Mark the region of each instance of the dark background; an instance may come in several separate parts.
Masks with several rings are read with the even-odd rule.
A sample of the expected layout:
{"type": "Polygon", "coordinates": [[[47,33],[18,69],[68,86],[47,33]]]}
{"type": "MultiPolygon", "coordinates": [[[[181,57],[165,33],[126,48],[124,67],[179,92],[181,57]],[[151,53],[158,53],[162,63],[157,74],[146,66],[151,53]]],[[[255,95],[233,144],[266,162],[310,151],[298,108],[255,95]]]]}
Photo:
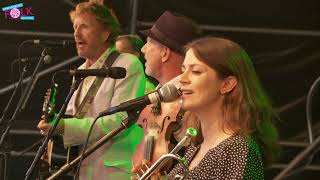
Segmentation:
{"type": "MultiPolygon", "coordinates": [[[[266,171],[266,179],[270,179],[280,172],[282,165],[285,165],[301,151],[308,142],[306,114],[306,96],[312,84],[320,75],[320,21],[319,2],[315,0],[304,1],[296,0],[264,0],[260,1],[252,0],[233,1],[229,0],[145,0],[140,0],[136,26],[136,30],[145,29],[166,10],[170,10],[178,12],[192,18],[202,26],[205,35],[223,36],[233,40],[242,45],[251,56],[261,81],[274,103],[274,108],[280,112],[281,121],[277,123],[279,128],[282,145],[282,152],[281,157],[277,163],[266,171]],[[302,146],[296,143],[292,146],[283,145],[287,142],[300,142],[302,146]]],[[[32,11],[35,15],[35,21],[21,21],[5,19],[4,13],[0,11],[0,115],[6,107],[13,90],[6,90],[11,84],[19,79],[19,67],[17,63],[12,65],[14,59],[18,58],[19,45],[22,41],[30,39],[58,40],[63,39],[72,39],[73,30],[67,13],[73,9],[72,5],[82,1],[70,0],[0,0],[0,8],[17,3],[23,2],[25,7],[32,7],[32,11]]],[[[36,127],[41,111],[45,90],[50,87],[52,72],[40,77],[31,95],[26,107],[14,122],[11,133],[7,139],[11,146],[10,151],[21,151],[36,142],[40,137],[36,127]]],[[[23,156],[12,156],[9,160],[9,179],[22,179],[33,158],[37,148],[36,147],[23,156]]],[[[132,2],[128,0],[111,0],[105,2],[114,8],[124,29],[124,33],[129,33],[131,25],[132,9],[132,2]]],[[[42,70],[49,69],[77,55],[74,47],[52,49],[51,55],[54,61],[50,64],[43,66],[42,70]]],[[[287,179],[300,179],[304,177],[308,179],[316,179],[320,178],[319,155],[316,154],[309,168],[287,179]]],[[[313,110],[312,128],[314,139],[320,135],[319,112],[319,95],[316,91],[312,99],[313,110]]],[[[20,48],[21,57],[36,57],[41,55],[42,48],[37,46],[25,45],[20,48]]],[[[60,86],[58,104],[61,104],[69,89],[70,77],[58,77],[57,80],[60,86]]],[[[62,68],[73,68],[81,64],[82,60],[72,61],[69,66],[62,68]]],[[[33,70],[36,63],[32,63],[29,68],[29,75],[33,70]]],[[[11,107],[9,111],[11,115],[15,107],[11,107]]]]}

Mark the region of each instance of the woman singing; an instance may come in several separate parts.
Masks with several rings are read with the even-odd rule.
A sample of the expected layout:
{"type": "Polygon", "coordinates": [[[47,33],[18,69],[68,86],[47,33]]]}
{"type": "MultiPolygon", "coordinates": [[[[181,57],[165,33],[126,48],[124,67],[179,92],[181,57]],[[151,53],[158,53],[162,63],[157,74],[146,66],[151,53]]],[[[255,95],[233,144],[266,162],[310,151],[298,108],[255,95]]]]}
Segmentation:
{"type": "MultiPolygon", "coordinates": [[[[186,57],[182,66],[181,83],[182,96],[181,97],[182,109],[196,113],[201,123],[203,138],[203,142],[199,144],[191,144],[186,151],[184,156],[187,160],[189,171],[186,179],[264,179],[263,167],[274,159],[277,154],[277,140],[278,136],[277,131],[271,121],[277,118],[277,114],[273,110],[267,97],[262,88],[258,79],[251,61],[247,53],[237,44],[229,40],[221,38],[208,37],[196,40],[187,45],[186,57]]],[[[169,174],[169,178],[172,179],[178,174],[182,175],[185,170],[178,163],[169,174]]]]}

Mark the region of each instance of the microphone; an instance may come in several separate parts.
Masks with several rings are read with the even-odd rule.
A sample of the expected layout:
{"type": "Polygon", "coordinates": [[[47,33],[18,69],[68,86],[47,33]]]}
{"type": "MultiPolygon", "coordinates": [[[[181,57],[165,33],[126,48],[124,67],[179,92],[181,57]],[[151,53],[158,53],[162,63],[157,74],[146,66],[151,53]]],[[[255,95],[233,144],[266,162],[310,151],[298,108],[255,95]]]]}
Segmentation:
{"type": "Polygon", "coordinates": [[[181,148],[190,144],[191,139],[195,137],[199,134],[197,129],[190,127],[186,130],[186,134],[185,135],[178,143],[171,151],[170,154],[176,154],[181,148]]]}
{"type": "Polygon", "coordinates": [[[105,77],[109,77],[115,79],[120,79],[125,77],[126,75],[126,69],[122,67],[109,67],[111,68],[95,69],[83,69],[67,70],[63,70],[58,72],[64,73],[68,73],[69,75],[81,78],[84,78],[88,76],[94,76],[105,77]]]}
{"type": "Polygon", "coordinates": [[[41,45],[49,47],[65,47],[75,44],[75,41],[73,40],[58,40],[54,41],[46,40],[42,40],[36,39],[38,40],[28,40],[28,42],[30,42],[35,45],[41,45]]]}
{"type": "Polygon", "coordinates": [[[171,102],[178,98],[179,94],[179,93],[176,87],[172,84],[167,84],[162,87],[156,91],[143,96],[135,99],[130,100],[119,105],[114,107],[112,107],[106,110],[101,112],[98,117],[104,116],[116,113],[117,112],[123,111],[127,111],[138,107],[143,108],[147,105],[156,103],[161,102],[171,102]]]}
{"type": "MultiPolygon", "coordinates": [[[[40,57],[26,57],[24,58],[20,58],[14,59],[14,62],[17,62],[18,61],[22,63],[29,63],[37,61],[39,61],[40,57]]],[[[51,63],[52,61],[52,57],[50,55],[46,55],[45,57],[44,55],[44,63],[47,64],[51,63]]]]}

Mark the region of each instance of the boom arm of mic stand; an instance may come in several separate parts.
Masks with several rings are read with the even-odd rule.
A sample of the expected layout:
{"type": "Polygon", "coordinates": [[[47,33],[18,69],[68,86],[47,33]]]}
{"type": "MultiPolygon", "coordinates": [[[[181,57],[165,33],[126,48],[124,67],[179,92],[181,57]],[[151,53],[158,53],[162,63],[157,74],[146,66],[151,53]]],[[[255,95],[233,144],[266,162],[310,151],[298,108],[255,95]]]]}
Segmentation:
{"type": "MultiPolygon", "coordinates": [[[[95,143],[86,150],[83,155],[84,156],[83,159],[84,159],[87,157],[103,145],[121,132],[125,129],[127,129],[136,122],[140,113],[140,110],[135,110],[137,109],[129,111],[128,114],[128,118],[124,119],[121,123],[120,127],[117,128],[111,131],[110,132],[95,143]]],[[[54,174],[50,176],[47,180],[53,180],[57,178],[65,173],[69,172],[74,167],[78,164],[81,158],[81,155],[79,156],[69,163],[68,163],[63,166],[54,174]]]]}
{"type": "MultiPolygon", "coordinates": [[[[22,84],[23,78],[24,78],[27,71],[27,64],[25,64],[23,68],[23,70],[20,76],[20,78],[8,102],[2,114],[2,116],[0,120],[0,134],[6,130],[3,129],[7,127],[5,124],[6,121],[8,117],[8,111],[11,107],[13,103],[13,100],[22,84]]],[[[0,146],[0,151],[2,155],[3,153],[3,157],[0,161],[1,164],[5,164],[4,165],[1,172],[0,170],[0,179],[7,180],[8,178],[8,167],[7,165],[9,160],[10,150],[10,146],[6,145],[8,144],[4,142],[3,143],[1,139],[0,146]]],[[[5,141],[5,135],[3,138],[3,141],[5,141]]]]}
{"type": "Polygon", "coordinates": [[[284,178],[294,167],[301,162],[309,155],[315,150],[318,148],[319,148],[320,142],[320,136],[314,140],[312,144],[311,144],[300,153],[288,164],[286,168],[281,171],[274,179],[275,180],[279,180],[284,178]]]}
{"type": "Polygon", "coordinates": [[[276,180],[284,178],[294,167],[303,160],[315,150],[320,144],[320,136],[315,139],[317,140],[312,141],[312,132],[311,128],[312,116],[312,98],[314,94],[317,89],[316,89],[320,82],[320,77],[318,77],[313,83],[308,93],[306,105],[306,113],[308,125],[309,135],[310,145],[306,148],[299,154],[288,164],[286,168],[281,171],[274,179],[276,180]]]}
{"type": "Polygon", "coordinates": [[[44,61],[44,57],[47,52],[47,49],[45,48],[42,53],[42,55],[31,77],[31,79],[27,85],[27,86],[23,92],[23,93],[20,98],[16,108],[11,118],[7,123],[6,129],[5,130],[1,137],[0,143],[0,147],[1,147],[5,139],[11,128],[11,125],[17,117],[22,110],[24,109],[25,105],[27,102],[32,91],[37,80],[38,79],[37,74],[42,66],[44,61]]]}
{"type": "Polygon", "coordinates": [[[9,101],[6,106],[3,112],[2,116],[0,120],[0,125],[2,125],[2,124],[5,120],[7,118],[8,110],[11,106],[13,101],[13,99],[15,96],[18,90],[22,84],[22,81],[25,76],[25,75],[27,71],[27,64],[25,64],[23,68],[23,70],[20,76],[20,78],[18,82],[17,86],[15,86],[14,92],[12,94],[9,101]]]}
{"type": "Polygon", "coordinates": [[[45,147],[46,149],[49,140],[52,136],[54,131],[56,128],[59,122],[67,107],[67,105],[76,89],[77,89],[81,81],[76,79],[75,80],[72,84],[69,92],[66,99],[60,110],[58,114],[55,122],[51,127],[48,133],[48,134],[42,144],[39,148],[37,153],[35,157],[26,174],[25,180],[27,180],[32,177],[30,176],[32,175],[36,165],[40,159],[42,154],[45,152],[45,147]]]}

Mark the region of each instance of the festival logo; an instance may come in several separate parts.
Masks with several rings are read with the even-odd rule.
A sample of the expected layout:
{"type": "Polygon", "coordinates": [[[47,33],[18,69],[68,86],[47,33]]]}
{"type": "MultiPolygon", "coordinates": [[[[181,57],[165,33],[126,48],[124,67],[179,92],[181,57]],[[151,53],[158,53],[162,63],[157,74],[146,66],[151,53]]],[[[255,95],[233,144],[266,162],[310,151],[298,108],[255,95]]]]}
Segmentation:
{"type": "Polygon", "coordinates": [[[4,11],[5,19],[12,20],[35,20],[35,17],[33,12],[32,11],[32,7],[23,7],[23,3],[18,3],[20,4],[16,4],[8,6],[2,8],[3,13],[4,11]]]}

